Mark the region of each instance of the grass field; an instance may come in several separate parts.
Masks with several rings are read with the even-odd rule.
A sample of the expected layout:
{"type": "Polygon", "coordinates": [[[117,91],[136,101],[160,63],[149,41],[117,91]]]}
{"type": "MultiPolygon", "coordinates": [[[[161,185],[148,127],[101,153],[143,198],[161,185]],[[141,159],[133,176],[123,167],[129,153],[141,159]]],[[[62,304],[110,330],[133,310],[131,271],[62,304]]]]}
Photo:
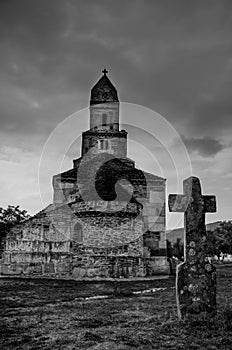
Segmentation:
{"type": "Polygon", "coordinates": [[[176,313],[174,279],[162,280],[156,280],[145,283],[134,282],[130,284],[120,282],[117,289],[114,283],[83,283],[70,281],[28,280],[4,279],[0,280],[0,304],[1,308],[0,339],[0,349],[108,349],[112,350],[135,349],[206,349],[222,349],[227,350],[232,349],[232,266],[222,267],[218,268],[218,314],[215,319],[199,324],[190,324],[177,321],[176,313]],[[158,291],[132,295],[131,292],[140,289],[146,289],[162,287],[167,289],[158,291]],[[84,299],[88,296],[101,295],[110,294],[109,299],[84,299]]]}

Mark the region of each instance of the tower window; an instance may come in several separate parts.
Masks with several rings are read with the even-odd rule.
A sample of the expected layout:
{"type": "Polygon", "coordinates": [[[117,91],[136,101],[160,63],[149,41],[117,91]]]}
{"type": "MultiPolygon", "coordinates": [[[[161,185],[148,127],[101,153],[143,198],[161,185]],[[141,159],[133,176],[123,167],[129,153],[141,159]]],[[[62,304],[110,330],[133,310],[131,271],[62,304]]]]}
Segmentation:
{"type": "Polygon", "coordinates": [[[104,147],[104,140],[100,140],[99,145],[100,143],[100,149],[102,149],[103,151],[104,147]]]}
{"type": "Polygon", "coordinates": [[[99,140],[99,147],[101,150],[105,150],[109,149],[109,141],[107,140],[99,140]]]}
{"type": "Polygon", "coordinates": [[[106,125],[107,123],[107,114],[103,113],[105,114],[102,114],[102,125],[106,125]]]}

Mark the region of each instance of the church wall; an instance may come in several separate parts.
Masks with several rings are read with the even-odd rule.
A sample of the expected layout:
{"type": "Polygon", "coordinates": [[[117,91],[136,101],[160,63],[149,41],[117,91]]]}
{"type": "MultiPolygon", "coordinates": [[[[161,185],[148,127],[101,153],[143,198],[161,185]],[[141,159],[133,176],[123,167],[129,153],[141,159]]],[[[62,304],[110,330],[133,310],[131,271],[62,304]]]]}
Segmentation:
{"type": "MultiPolygon", "coordinates": [[[[142,256],[142,241],[139,235],[142,227],[142,222],[133,223],[127,218],[107,218],[86,216],[82,218],[76,216],[70,209],[65,206],[55,207],[55,210],[48,211],[46,217],[35,218],[22,225],[15,227],[12,234],[15,237],[8,238],[4,255],[4,263],[2,266],[2,273],[5,274],[45,275],[70,277],[75,278],[101,276],[110,277],[115,276],[121,273],[125,276],[131,273],[134,275],[142,274],[143,267],[142,256]],[[77,223],[80,223],[83,233],[83,241],[73,246],[71,245],[74,228],[77,223]],[[121,260],[116,262],[114,261],[121,256],[121,260]],[[140,257],[140,265],[138,266],[138,257],[140,257]],[[135,242],[128,242],[128,239],[133,240],[135,242]],[[125,246],[125,241],[129,244],[125,246]],[[128,256],[130,259],[126,262],[128,256]],[[112,247],[108,246],[112,243],[112,247]]],[[[83,213],[86,209],[82,204],[83,213]]]]}
{"type": "Polygon", "coordinates": [[[89,278],[96,277],[112,278],[121,277],[134,277],[145,276],[146,273],[145,268],[141,254],[141,240],[139,239],[124,246],[106,247],[98,247],[78,245],[73,252],[73,264],[72,277],[81,279],[85,277],[89,278]]]}
{"type": "Polygon", "coordinates": [[[152,256],[166,256],[166,236],[165,232],[166,228],[165,197],[166,179],[157,179],[157,177],[151,174],[144,172],[146,180],[146,199],[137,198],[138,202],[139,200],[143,206],[143,217],[144,221],[145,229],[150,235],[150,239],[146,242],[146,246],[148,253],[152,248],[153,253],[152,256]],[[154,252],[154,248],[155,244],[157,247],[154,252]],[[156,240],[158,236],[158,241],[156,240]]]}
{"type": "Polygon", "coordinates": [[[111,247],[122,245],[139,238],[143,231],[143,221],[133,221],[127,218],[121,218],[113,217],[109,218],[99,217],[87,217],[75,220],[75,225],[77,221],[81,224],[83,232],[83,244],[89,246],[104,247],[113,246],[111,247]]]}
{"type": "MultiPolygon", "coordinates": [[[[69,210],[62,207],[49,211],[46,217],[41,218],[37,227],[38,218],[18,227],[14,229],[14,233],[18,238],[18,240],[7,240],[6,250],[4,254],[4,263],[2,267],[2,273],[5,274],[45,275],[69,277],[73,278],[114,277],[135,277],[144,276],[148,273],[152,275],[151,266],[156,267],[158,261],[147,257],[144,262],[143,241],[143,223],[141,219],[132,219],[117,217],[106,218],[102,217],[78,217],[69,210]],[[74,228],[77,223],[80,223],[83,231],[83,241],[75,245],[71,245],[74,228]],[[50,229],[47,231],[48,221],[48,217],[50,222],[50,229]],[[46,231],[42,230],[46,224],[46,231]]],[[[82,206],[82,210],[87,209],[82,206]]]]}
{"type": "Polygon", "coordinates": [[[131,209],[131,214],[134,209],[132,204],[124,203],[102,201],[82,202],[76,202],[70,206],[66,205],[52,205],[45,215],[35,217],[27,222],[14,228],[11,239],[7,240],[4,262],[2,269],[3,274],[37,274],[69,277],[73,278],[112,277],[120,275],[130,277],[150,275],[161,273],[168,273],[166,254],[165,219],[165,213],[163,205],[165,186],[156,182],[154,187],[155,179],[151,185],[151,178],[148,184],[147,198],[143,199],[136,197],[144,206],[143,214],[134,218],[130,217],[104,216],[104,211],[110,210],[114,213],[124,208],[131,209]],[[74,228],[77,223],[81,224],[82,240],[75,245],[71,244],[74,232],[74,228]],[[150,235],[149,240],[143,241],[146,224],[150,235]],[[101,211],[101,215],[93,215],[96,211],[101,211]]]}
{"type": "Polygon", "coordinates": [[[91,278],[119,278],[144,277],[146,273],[144,266],[143,259],[135,257],[125,257],[121,256],[117,257],[104,256],[102,257],[94,257],[91,262],[91,266],[87,267],[85,262],[83,267],[79,260],[76,266],[74,262],[73,272],[72,273],[72,277],[76,279],[91,278]]]}

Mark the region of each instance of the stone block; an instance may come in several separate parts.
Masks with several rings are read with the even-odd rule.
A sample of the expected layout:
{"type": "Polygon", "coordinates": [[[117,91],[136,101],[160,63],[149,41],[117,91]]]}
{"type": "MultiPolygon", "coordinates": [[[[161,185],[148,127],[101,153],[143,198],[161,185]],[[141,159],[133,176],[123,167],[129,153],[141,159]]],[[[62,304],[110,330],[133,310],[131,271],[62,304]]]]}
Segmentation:
{"type": "Polygon", "coordinates": [[[48,262],[44,264],[44,273],[47,274],[51,274],[55,273],[55,268],[54,263],[50,262],[48,262]]]}
{"type": "Polygon", "coordinates": [[[2,267],[2,274],[5,275],[18,275],[22,274],[23,270],[21,266],[20,265],[15,263],[10,263],[12,264],[3,264],[2,267]]]}
{"type": "Polygon", "coordinates": [[[80,278],[86,277],[87,273],[86,274],[86,269],[78,267],[74,267],[72,273],[72,277],[76,279],[82,279],[80,278]]]}
{"type": "Polygon", "coordinates": [[[67,262],[62,262],[64,263],[57,263],[56,266],[56,272],[59,274],[69,274],[71,270],[71,264],[67,262]]]}

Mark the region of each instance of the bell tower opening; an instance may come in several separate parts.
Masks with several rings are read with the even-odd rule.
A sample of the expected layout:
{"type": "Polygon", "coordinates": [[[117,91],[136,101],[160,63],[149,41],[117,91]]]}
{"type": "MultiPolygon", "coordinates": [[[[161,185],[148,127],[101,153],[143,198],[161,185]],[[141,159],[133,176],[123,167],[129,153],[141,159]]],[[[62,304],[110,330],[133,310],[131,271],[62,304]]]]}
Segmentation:
{"type": "Polygon", "coordinates": [[[102,125],[103,127],[107,126],[107,115],[108,114],[104,113],[102,115],[102,125]]]}

